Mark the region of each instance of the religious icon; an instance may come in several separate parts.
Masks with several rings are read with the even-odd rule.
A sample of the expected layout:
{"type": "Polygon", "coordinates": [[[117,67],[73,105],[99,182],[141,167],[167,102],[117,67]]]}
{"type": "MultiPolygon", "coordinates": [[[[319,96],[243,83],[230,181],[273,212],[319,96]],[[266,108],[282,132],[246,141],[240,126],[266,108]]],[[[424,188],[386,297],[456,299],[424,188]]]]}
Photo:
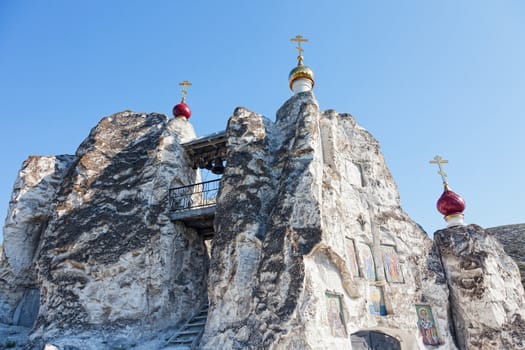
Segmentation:
{"type": "Polygon", "coordinates": [[[359,256],[361,264],[364,269],[364,274],[366,279],[370,281],[376,281],[375,266],[373,256],[370,247],[366,244],[361,243],[359,246],[359,256]]]}
{"type": "Polygon", "coordinates": [[[401,271],[397,254],[393,246],[381,246],[381,249],[384,267],[385,273],[386,278],[388,282],[392,282],[403,283],[403,277],[401,271]]]}
{"type": "Polygon", "coordinates": [[[359,277],[359,269],[357,261],[357,255],[356,257],[355,247],[353,239],[347,238],[345,240],[345,245],[347,256],[348,261],[347,262],[348,265],[353,277],[359,277]]]}
{"type": "Polygon", "coordinates": [[[327,316],[331,331],[332,336],[337,337],[347,337],[347,335],[342,305],[341,296],[337,294],[327,292],[325,293],[327,305],[327,316]]]}
{"type": "Polygon", "coordinates": [[[415,305],[418,318],[418,326],[420,330],[423,340],[424,345],[439,345],[442,343],[439,337],[435,323],[432,313],[431,307],[428,305],[415,305]]]}
{"type": "Polygon", "coordinates": [[[383,291],[381,287],[377,286],[370,286],[369,295],[369,309],[371,314],[378,315],[387,315],[385,301],[384,303],[383,291]]]}

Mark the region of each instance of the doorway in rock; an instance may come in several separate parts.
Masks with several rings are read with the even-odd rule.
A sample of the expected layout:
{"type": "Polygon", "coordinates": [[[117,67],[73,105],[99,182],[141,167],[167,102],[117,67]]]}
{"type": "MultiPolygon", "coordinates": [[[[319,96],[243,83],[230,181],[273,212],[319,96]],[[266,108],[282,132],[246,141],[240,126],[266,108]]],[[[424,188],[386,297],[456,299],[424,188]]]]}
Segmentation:
{"type": "Polygon", "coordinates": [[[26,289],[22,298],[18,304],[14,312],[13,319],[13,324],[18,326],[29,327],[33,327],[34,324],[38,315],[40,303],[40,293],[39,289],[35,288],[26,289]]]}
{"type": "Polygon", "coordinates": [[[399,341],[395,338],[381,332],[375,331],[359,331],[352,334],[351,339],[352,349],[357,350],[401,350],[401,346],[399,341]]]}

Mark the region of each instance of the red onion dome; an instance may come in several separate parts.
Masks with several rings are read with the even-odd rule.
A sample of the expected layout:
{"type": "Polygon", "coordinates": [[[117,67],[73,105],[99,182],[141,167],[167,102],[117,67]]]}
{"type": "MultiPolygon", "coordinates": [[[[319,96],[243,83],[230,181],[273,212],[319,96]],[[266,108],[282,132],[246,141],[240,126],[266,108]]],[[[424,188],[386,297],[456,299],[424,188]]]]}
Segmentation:
{"type": "Polygon", "coordinates": [[[437,208],[439,212],[445,216],[455,215],[460,214],[465,210],[465,202],[461,196],[447,188],[445,190],[437,202],[437,208]]]}
{"type": "Polygon", "coordinates": [[[173,111],[173,115],[176,117],[183,116],[187,119],[189,119],[191,115],[191,111],[188,105],[184,102],[180,102],[180,103],[174,106],[173,111]]]}

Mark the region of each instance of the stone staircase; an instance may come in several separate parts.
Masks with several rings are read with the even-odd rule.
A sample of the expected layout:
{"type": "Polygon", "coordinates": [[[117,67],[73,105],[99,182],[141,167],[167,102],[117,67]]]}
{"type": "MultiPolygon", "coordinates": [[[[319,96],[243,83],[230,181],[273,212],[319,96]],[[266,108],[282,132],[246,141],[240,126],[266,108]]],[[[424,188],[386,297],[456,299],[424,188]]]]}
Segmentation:
{"type": "Polygon", "coordinates": [[[167,341],[167,346],[163,349],[168,350],[192,350],[196,348],[203,334],[208,314],[208,303],[202,305],[199,311],[185,324],[178,330],[176,334],[167,341]]]}

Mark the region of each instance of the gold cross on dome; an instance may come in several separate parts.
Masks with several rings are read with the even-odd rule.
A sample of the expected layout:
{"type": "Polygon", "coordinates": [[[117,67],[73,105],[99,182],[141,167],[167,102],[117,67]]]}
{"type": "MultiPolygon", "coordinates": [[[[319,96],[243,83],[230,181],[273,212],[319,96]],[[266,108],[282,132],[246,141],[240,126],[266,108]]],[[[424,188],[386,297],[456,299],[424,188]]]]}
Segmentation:
{"type": "Polygon", "coordinates": [[[446,188],[448,184],[446,179],[447,175],[444,171],[442,167],[442,164],[448,164],[448,160],[444,160],[443,158],[438,155],[437,155],[433,158],[434,159],[428,162],[431,164],[437,164],[439,168],[438,174],[442,177],[443,183],[445,186],[446,188]]]}
{"type": "Polygon", "coordinates": [[[300,35],[296,35],[294,38],[290,39],[293,42],[297,42],[299,46],[295,47],[299,54],[298,58],[299,62],[299,64],[302,64],[302,60],[303,60],[302,54],[304,51],[301,46],[301,43],[308,42],[308,39],[307,39],[300,35]]]}
{"type": "Polygon", "coordinates": [[[188,86],[192,86],[192,83],[187,80],[184,80],[177,85],[182,86],[182,102],[184,102],[187,94],[187,88],[188,86]]]}

